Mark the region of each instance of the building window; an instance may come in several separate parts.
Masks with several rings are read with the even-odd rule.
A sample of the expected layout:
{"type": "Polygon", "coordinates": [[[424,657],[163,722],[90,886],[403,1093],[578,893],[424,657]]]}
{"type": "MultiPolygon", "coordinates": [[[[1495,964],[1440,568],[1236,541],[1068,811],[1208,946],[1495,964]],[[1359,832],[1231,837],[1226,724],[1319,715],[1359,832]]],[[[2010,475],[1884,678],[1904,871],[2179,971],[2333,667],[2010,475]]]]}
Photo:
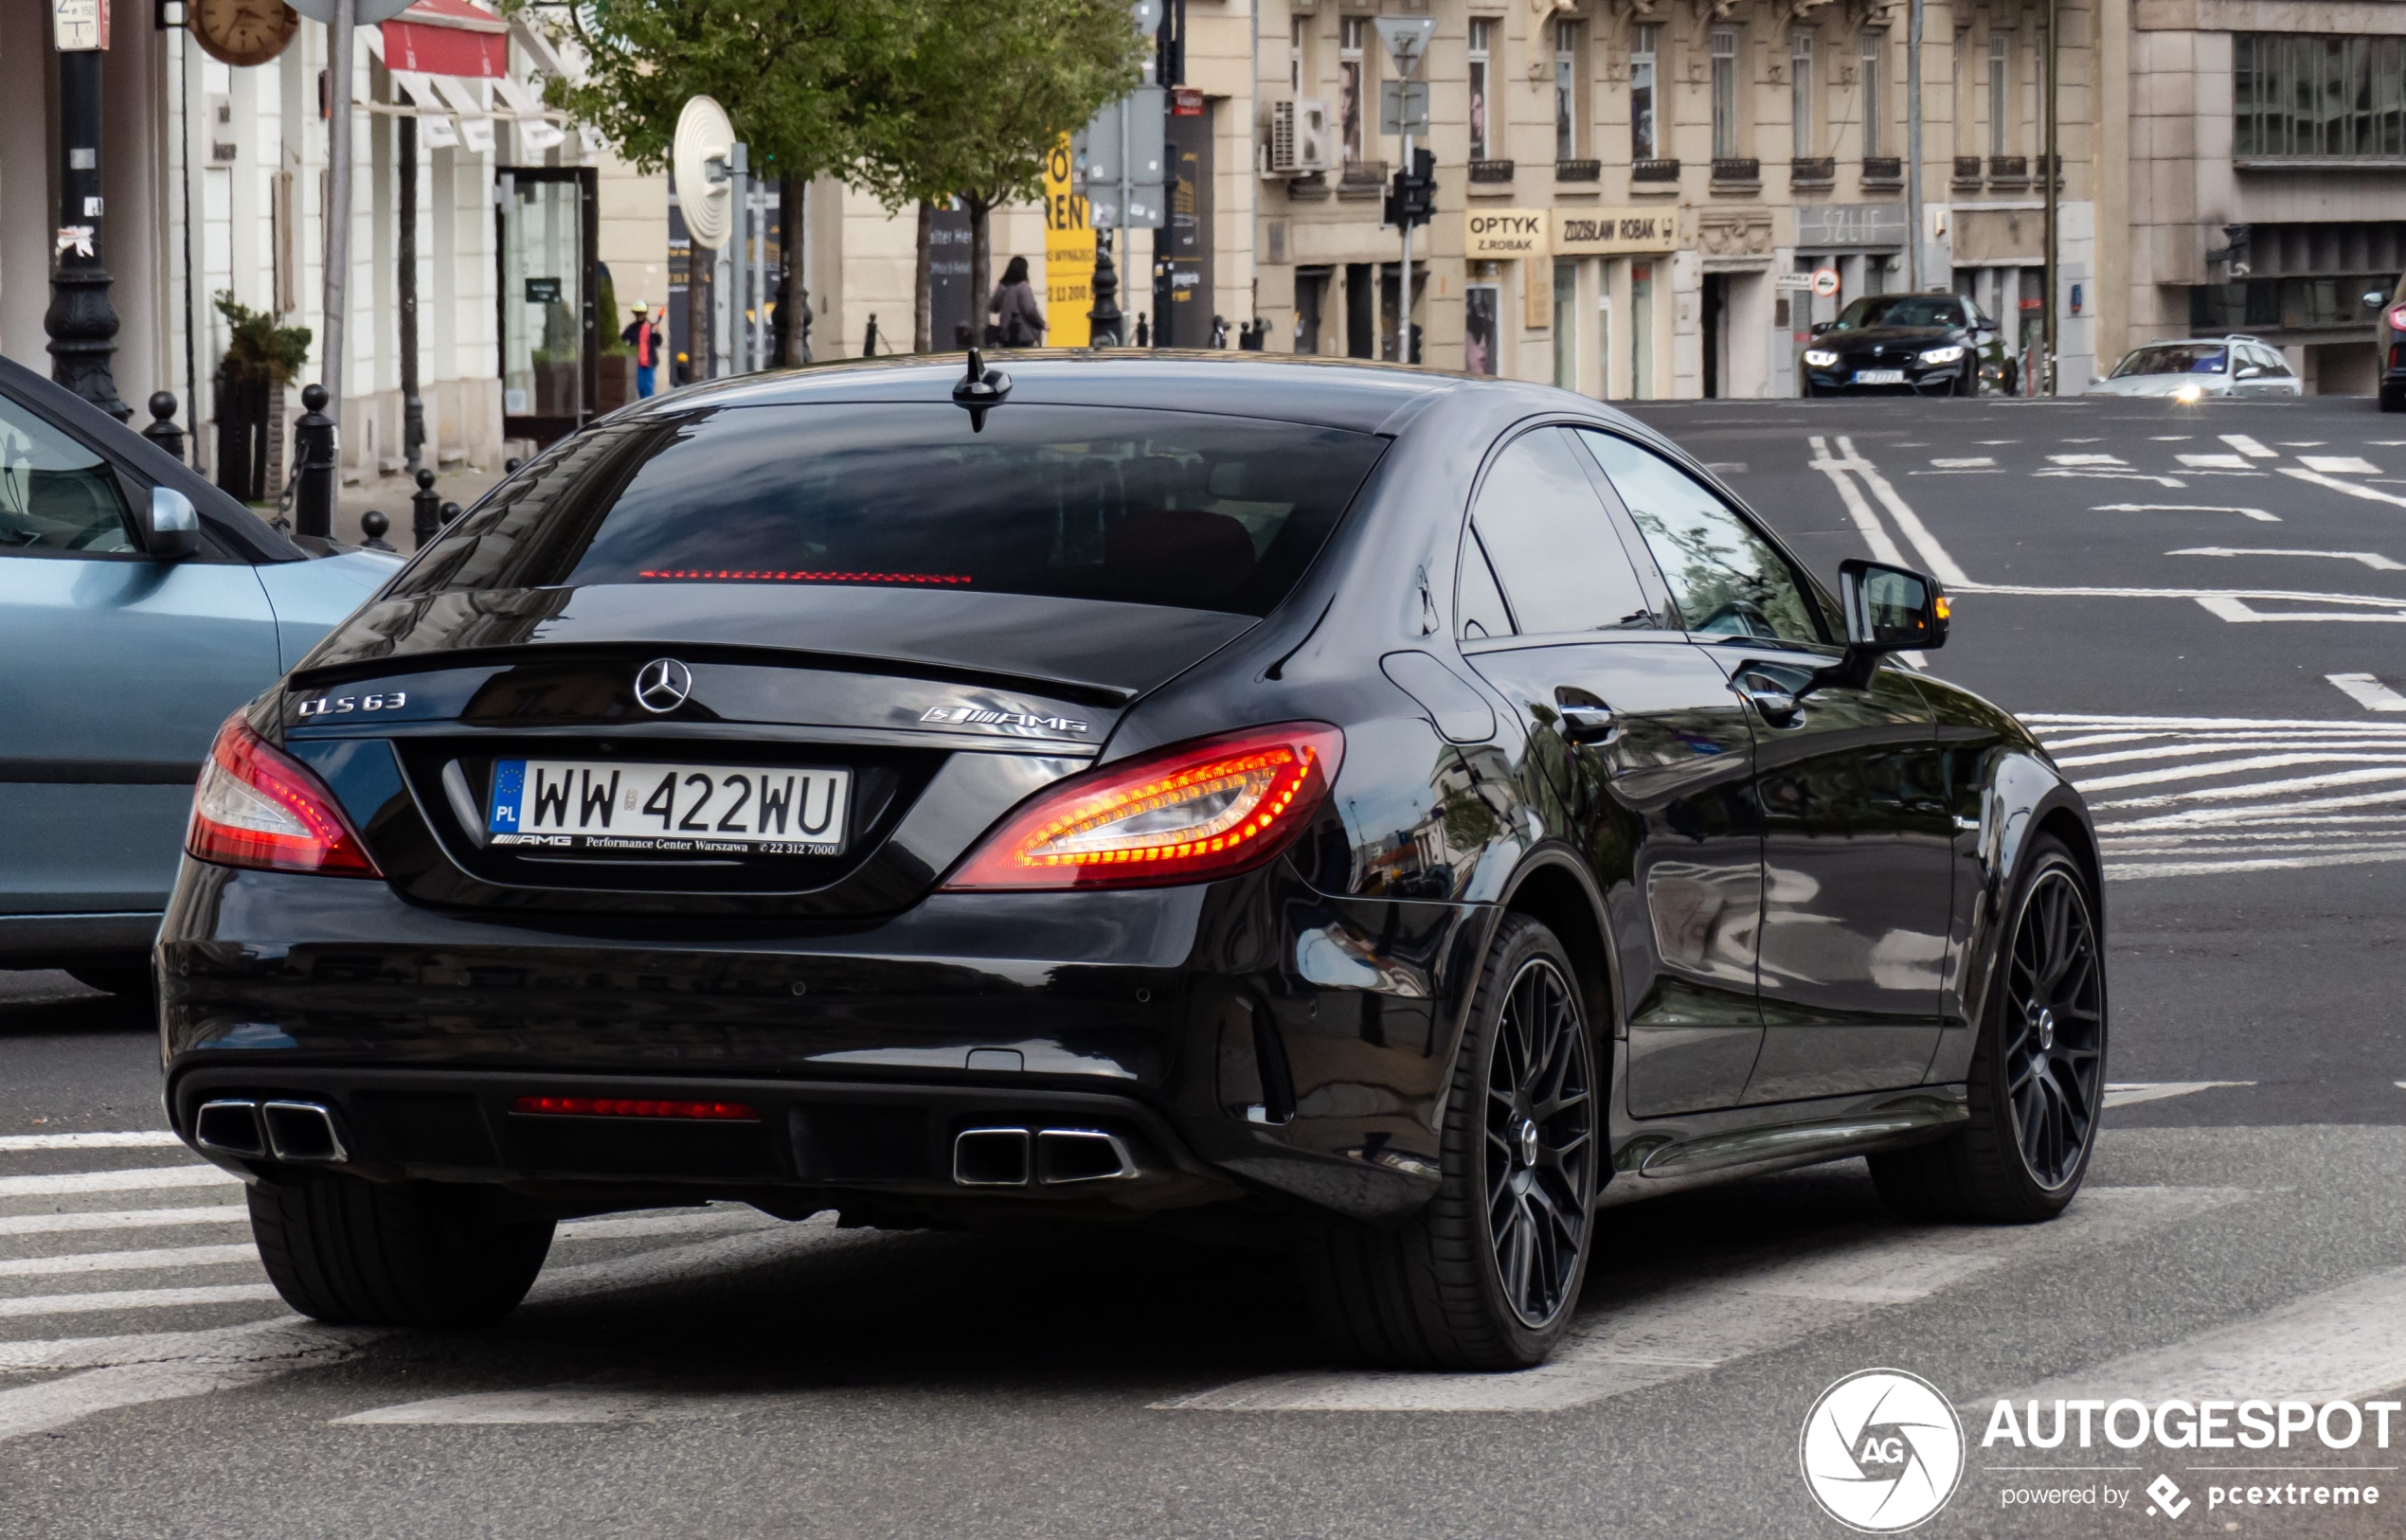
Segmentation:
{"type": "Polygon", "coordinates": [[[1576,23],[1557,22],[1555,28],[1555,45],[1553,70],[1556,162],[1578,159],[1576,137],[1576,23]]]}
{"type": "Polygon", "coordinates": [[[1883,33],[1866,32],[1861,42],[1861,154],[1867,158],[1880,156],[1884,116],[1883,75],[1886,38],[1883,33]]]}
{"type": "Polygon", "coordinates": [[[2234,38],[2234,153],[2240,157],[2406,158],[2406,38],[2240,33],[2234,38]]]}
{"type": "Polygon", "coordinates": [[[1660,24],[1648,24],[1636,27],[1630,57],[1630,116],[1633,160],[1659,159],[1656,107],[1657,52],[1660,24]]]}
{"type": "Polygon", "coordinates": [[[1812,32],[1801,30],[1793,34],[1791,55],[1793,156],[1800,160],[1812,158],[1816,152],[1814,99],[1814,38],[1812,32]]]}
{"type": "Polygon", "coordinates": [[[1311,17],[1307,16],[1295,16],[1290,19],[1289,60],[1291,94],[1299,98],[1303,95],[1305,81],[1309,78],[1305,66],[1311,17]]]}
{"type": "Polygon", "coordinates": [[[1737,57],[1738,34],[1734,28],[1715,28],[1711,35],[1713,157],[1716,160],[1737,159],[1740,155],[1738,121],[1739,111],[1737,57]]]}
{"type": "Polygon", "coordinates": [[[1496,283],[1473,281],[1465,289],[1464,341],[1464,369],[1469,374],[1492,376],[1500,372],[1499,360],[1500,296],[1496,283]]]}
{"type": "Polygon", "coordinates": [[[1489,159],[1489,126],[1490,52],[1493,21],[1483,18],[1473,18],[1468,25],[1468,106],[1469,159],[1477,161],[1489,159]]]}
{"type": "Polygon", "coordinates": [[[1989,40],[1987,72],[1988,145],[1990,157],[2002,157],[2009,154],[2009,36],[1993,32],[1989,40]]]}
{"type": "Polygon", "coordinates": [[[1340,20],[1339,80],[1339,116],[1343,159],[1350,163],[1363,159],[1365,106],[1363,97],[1367,82],[1363,44],[1366,22],[1360,17],[1345,17],[1340,20]]]}

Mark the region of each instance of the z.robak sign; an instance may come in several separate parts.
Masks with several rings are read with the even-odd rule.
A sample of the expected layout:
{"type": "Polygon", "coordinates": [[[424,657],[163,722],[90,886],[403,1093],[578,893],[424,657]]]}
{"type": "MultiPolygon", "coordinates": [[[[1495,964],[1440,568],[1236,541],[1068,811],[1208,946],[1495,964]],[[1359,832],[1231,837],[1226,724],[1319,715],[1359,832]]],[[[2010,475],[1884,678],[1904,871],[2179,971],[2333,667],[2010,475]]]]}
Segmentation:
{"type": "Polygon", "coordinates": [[[1465,216],[1465,257],[1471,260],[1504,260],[1541,257],[1548,254],[1549,211],[1541,208],[1470,209],[1465,216]]]}
{"type": "Polygon", "coordinates": [[[1554,256],[1577,256],[1667,253],[1679,247],[1679,211],[1674,208],[1649,207],[1607,208],[1558,208],[1552,211],[1551,250],[1554,256]]]}

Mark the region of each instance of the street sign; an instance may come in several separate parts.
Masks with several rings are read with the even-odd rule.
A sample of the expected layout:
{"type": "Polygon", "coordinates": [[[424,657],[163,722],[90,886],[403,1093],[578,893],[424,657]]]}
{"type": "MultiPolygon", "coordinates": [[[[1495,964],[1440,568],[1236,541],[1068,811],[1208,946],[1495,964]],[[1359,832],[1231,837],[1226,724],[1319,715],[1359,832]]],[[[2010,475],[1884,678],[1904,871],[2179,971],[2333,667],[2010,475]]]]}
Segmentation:
{"type": "Polygon", "coordinates": [[[109,0],[53,0],[54,45],[60,52],[106,50],[109,44],[109,0]]]}
{"type": "Polygon", "coordinates": [[[1374,18],[1374,25],[1383,43],[1395,62],[1399,77],[1409,78],[1426,48],[1434,27],[1434,17],[1382,17],[1374,18]]]}
{"type": "Polygon", "coordinates": [[[1812,289],[1814,282],[1812,275],[1804,273],[1781,273],[1774,275],[1774,288],[1779,292],[1804,291],[1808,292],[1812,289]]]}
{"type": "Polygon", "coordinates": [[[1381,134],[1407,134],[1425,137],[1429,132],[1429,87],[1427,81],[1390,79],[1380,81],[1381,134]]]}
{"type": "Polygon", "coordinates": [[[1840,275],[1834,268],[1822,267],[1815,271],[1811,277],[1811,293],[1818,297],[1834,297],[1840,291],[1840,275]]]}
{"type": "Polygon", "coordinates": [[[1160,85],[1138,85],[1125,98],[1105,105],[1073,140],[1073,156],[1091,206],[1093,228],[1161,227],[1165,211],[1166,92],[1160,85]],[[1124,218],[1121,206],[1122,187],[1127,190],[1124,218]],[[1122,124],[1125,120],[1127,143],[1122,144],[1122,124]]]}

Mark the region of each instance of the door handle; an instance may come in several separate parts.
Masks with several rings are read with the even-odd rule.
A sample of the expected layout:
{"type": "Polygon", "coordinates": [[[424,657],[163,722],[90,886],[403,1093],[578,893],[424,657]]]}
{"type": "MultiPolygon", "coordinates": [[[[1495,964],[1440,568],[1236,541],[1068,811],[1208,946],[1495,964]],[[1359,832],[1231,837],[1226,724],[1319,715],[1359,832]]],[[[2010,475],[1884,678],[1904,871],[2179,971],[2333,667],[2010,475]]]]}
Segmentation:
{"type": "Polygon", "coordinates": [[[1795,725],[1801,721],[1804,706],[1791,692],[1773,686],[1733,681],[1732,689],[1751,705],[1769,725],[1784,727],[1795,725]]]}
{"type": "Polygon", "coordinates": [[[1598,744],[1609,743],[1619,735],[1622,726],[1611,708],[1588,691],[1571,687],[1558,687],[1554,692],[1556,710],[1562,735],[1567,742],[1575,744],[1598,744]]]}

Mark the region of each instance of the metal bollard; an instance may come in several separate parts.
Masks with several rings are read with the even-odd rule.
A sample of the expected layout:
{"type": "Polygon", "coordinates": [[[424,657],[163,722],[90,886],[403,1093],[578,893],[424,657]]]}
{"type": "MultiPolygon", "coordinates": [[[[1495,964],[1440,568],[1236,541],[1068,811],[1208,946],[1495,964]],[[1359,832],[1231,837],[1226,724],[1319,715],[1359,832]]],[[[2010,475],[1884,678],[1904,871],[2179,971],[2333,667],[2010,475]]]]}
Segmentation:
{"type": "Polygon", "coordinates": [[[389,519],[380,510],[368,510],[361,517],[361,527],[364,536],[363,548],[383,551],[395,550],[383,538],[389,528],[389,519]]]}
{"type": "Polygon", "coordinates": [[[447,501],[440,505],[440,514],[442,524],[446,526],[458,519],[462,511],[461,505],[452,501],[447,501]]]}
{"type": "Polygon", "coordinates": [[[172,392],[159,391],[150,396],[148,404],[153,420],[141,430],[145,438],[181,462],[185,457],[185,434],[174,420],[178,407],[178,399],[172,392]]]}
{"type": "Polygon", "coordinates": [[[421,468],[415,475],[417,490],[412,495],[412,530],[416,547],[421,548],[438,534],[441,526],[440,498],[434,491],[435,474],[432,470],[421,468]]]}
{"type": "Polygon", "coordinates": [[[335,423],[322,411],[330,398],[322,386],[312,383],[301,394],[306,410],[295,427],[295,457],[297,479],[295,511],[295,535],[323,539],[331,536],[338,474],[335,448],[335,423]]]}

